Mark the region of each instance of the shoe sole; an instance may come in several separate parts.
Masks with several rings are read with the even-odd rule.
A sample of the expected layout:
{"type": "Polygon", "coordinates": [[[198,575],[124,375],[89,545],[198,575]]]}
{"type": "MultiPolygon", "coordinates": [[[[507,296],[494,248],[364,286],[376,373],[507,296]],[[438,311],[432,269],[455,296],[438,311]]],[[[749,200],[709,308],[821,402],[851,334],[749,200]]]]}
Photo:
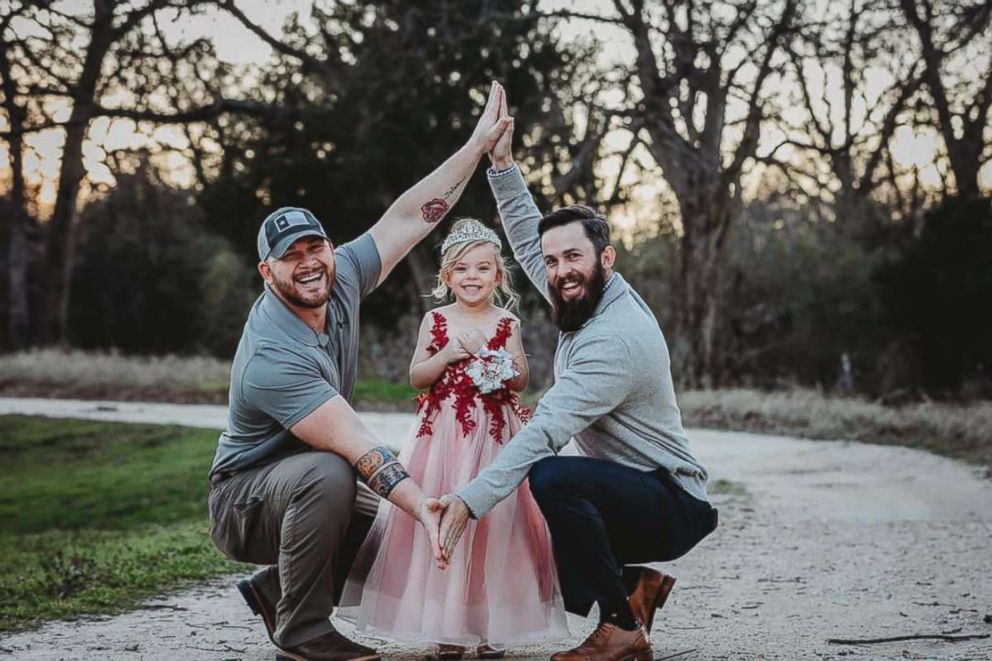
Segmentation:
{"type": "Polygon", "coordinates": [[[261,605],[261,597],[256,591],[254,586],[249,580],[245,579],[238,582],[236,586],[242,597],[253,614],[262,618],[266,631],[270,641],[274,645],[276,644],[272,633],[275,629],[275,622],[269,622],[261,605]]]}
{"type": "MultiPolygon", "coordinates": [[[[279,661],[311,661],[304,657],[283,651],[281,651],[276,653],[276,660],[279,661]]],[[[381,661],[381,657],[378,655],[366,655],[368,656],[352,657],[346,661],[381,661]]]]}
{"type": "Polygon", "coordinates": [[[676,579],[670,575],[665,575],[662,581],[652,607],[649,611],[648,622],[645,623],[645,632],[649,635],[653,627],[654,618],[657,611],[662,609],[666,602],[674,586],[676,579]]]}

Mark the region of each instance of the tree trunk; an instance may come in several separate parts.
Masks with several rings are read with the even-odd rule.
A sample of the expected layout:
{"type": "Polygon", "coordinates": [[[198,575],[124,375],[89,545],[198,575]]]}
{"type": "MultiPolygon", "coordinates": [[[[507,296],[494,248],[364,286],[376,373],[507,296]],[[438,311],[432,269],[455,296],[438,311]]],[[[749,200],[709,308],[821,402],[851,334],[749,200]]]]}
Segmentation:
{"type": "Polygon", "coordinates": [[[412,310],[416,315],[418,319],[423,317],[428,309],[428,300],[423,296],[434,287],[434,276],[436,272],[431,254],[430,245],[426,241],[422,241],[411,249],[404,260],[410,271],[411,276],[408,282],[410,287],[412,310]]]}
{"type": "Polygon", "coordinates": [[[679,332],[687,341],[690,351],[688,362],[682,367],[683,373],[677,376],[690,388],[711,388],[719,384],[719,372],[721,361],[717,339],[720,322],[720,307],[725,239],[729,223],[728,210],[731,202],[728,192],[724,192],[725,200],[719,201],[704,193],[709,187],[700,187],[695,193],[686,192],[679,198],[683,225],[679,276],[680,308],[677,315],[679,332]]]}
{"type": "Polygon", "coordinates": [[[30,316],[28,301],[27,269],[28,265],[28,247],[25,235],[26,218],[22,207],[15,204],[11,225],[8,256],[8,347],[13,350],[23,349],[29,344],[30,316]]]}
{"type": "Polygon", "coordinates": [[[45,340],[63,344],[67,342],[67,325],[75,247],[76,204],[79,187],[85,172],[82,159],[82,145],[89,122],[88,111],[80,104],[73,109],[66,135],[57,189],[55,209],[50,221],[46,257],[47,270],[44,302],[45,312],[45,340]]]}
{"type": "Polygon", "coordinates": [[[46,255],[46,283],[43,304],[45,311],[45,339],[50,342],[67,343],[67,324],[71,290],[71,280],[75,254],[75,227],[77,215],[77,196],[85,171],[82,158],[82,145],[93,116],[97,85],[100,78],[104,60],[115,37],[113,29],[113,4],[96,2],[94,6],[95,13],[91,28],[90,39],[79,78],[73,89],[73,107],[66,128],[66,138],[63,150],[57,188],[55,209],[50,223],[46,255]]]}
{"type": "Polygon", "coordinates": [[[23,138],[21,132],[27,111],[16,102],[16,87],[11,76],[10,64],[5,51],[0,56],[0,73],[3,77],[3,90],[11,137],[8,141],[12,179],[10,224],[7,263],[8,306],[7,317],[8,349],[17,350],[28,345],[30,328],[30,317],[27,280],[28,252],[25,230],[28,218],[23,170],[23,138]]]}

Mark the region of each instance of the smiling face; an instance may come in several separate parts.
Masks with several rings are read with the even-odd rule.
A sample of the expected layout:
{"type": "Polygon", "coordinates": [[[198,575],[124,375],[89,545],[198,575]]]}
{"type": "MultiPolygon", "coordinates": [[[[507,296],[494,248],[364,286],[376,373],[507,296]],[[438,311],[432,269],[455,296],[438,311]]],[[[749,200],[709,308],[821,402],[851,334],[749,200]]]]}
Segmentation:
{"type": "Polygon", "coordinates": [[[540,239],[553,306],[552,317],[562,331],[574,331],[581,327],[592,315],[602,295],[605,282],[612,273],[616,251],[609,245],[598,255],[581,222],[577,221],[546,230],[540,239]]]}
{"type": "Polygon", "coordinates": [[[443,280],[448,286],[456,299],[466,305],[473,306],[490,301],[501,277],[498,266],[498,256],[497,249],[492,243],[481,242],[468,248],[463,254],[459,255],[443,274],[443,280]]]}
{"type": "Polygon", "coordinates": [[[319,308],[328,302],[333,284],[335,272],[334,254],[329,241],[319,237],[310,236],[302,238],[292,244],[280,259],[269,259],[259,264],[259,270],[265,280],[284,301],[296,306],[306,308],[319,308]]]}

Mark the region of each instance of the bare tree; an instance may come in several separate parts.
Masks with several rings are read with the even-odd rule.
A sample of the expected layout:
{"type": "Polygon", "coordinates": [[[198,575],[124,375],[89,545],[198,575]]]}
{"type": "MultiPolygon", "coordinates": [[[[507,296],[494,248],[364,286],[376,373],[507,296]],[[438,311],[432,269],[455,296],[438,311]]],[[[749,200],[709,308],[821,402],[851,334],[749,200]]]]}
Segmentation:
{"type": "Polygon", "coordinates": [[[958,195],[965,197],[980,196],[979,171],[992,155],[987,148],[988,142],[985,138],[992,99],[992,6],[988,1],[966,2],[959,0],[899,0],[907,22],[918,38],[924,67],[924,79],[932,101],[938,129],[943,139],[958,195]]]}
{"type": "Polygon", "coordinates": [[[690,349],[689,359],[680,376],[691,386],[711,386],[719,377],[720,360],[715,340],[720,320],[720,293],[728,230],[741,213],[742,175],[755,159],[763,126],[774,111],[772,79],[778,78],[785,62],[782,45],[790,38],[801,0],[727,0],[704,2],[667,0],[649,5],[642,0],[613,0],[614,15],[591,15],[568,11],[555,12],[559,16],[607,22],[625,28],[634,46],[635,60],[629,73],[641,96],[625,110],[634,121],[647,149],[677,198],[681,219],[679,266],[678,331],[690,349]]]}
{"type": "Polygon", "coordinates": [[[63,130],[65,136],[57,178],[54,210],[47,226],[46,261],[41,336],[46,341],[65,342],[80,186],[86,173],[83,161],[83,146],[94,118],[122,118],[155,123],[183,123],[207,120],[224,112],[255,113],[272,112],[266,104],[225,98],[221,86],[227,77],[223,67],[212,56],[212,46],[205,38],[188,43],[171,43],[158,24],[183,12],[197,12],[205,3],[195,0],[95,0],[86,8],[40,3],[27,3],[19,18],[23,35],[7,27],[13,33],[7,53],[12,88],[5,95],[5,103],[28,108],[28,114],[1,136],[14,145],[25,133],[56,128],[63,130]],[[68,107],[68,117],[64,120],[56,115],[68,107]]]}
{"type": "Polygon", "coordinates": [[[876,216],[879,210],[871,196],[879,186],[890,182],[892,190],[901,191],[902,187],[888,147],[897,129],[911,121],[908,111],[923,82],[919,53],[904,47],[905,29],[898,13],[886,0],[851,0],[845,5],[830,2],[803,16],[794,40],[787,47],[795,77],[793,96],[803,112],[800,119],[782,122],[786,136],[763,161],[797,175],[798,183],[814,200],[818,195],[843,227],[849,221],[876,216]],[[799,150],[788,166],[775,156],[778,149],[787,145],[799,150]],[[884,89],[868,74],[885,72],[889,79],[884,89]],[[829,167],[827,181],[822,177],[823,163],[829,167]]]}

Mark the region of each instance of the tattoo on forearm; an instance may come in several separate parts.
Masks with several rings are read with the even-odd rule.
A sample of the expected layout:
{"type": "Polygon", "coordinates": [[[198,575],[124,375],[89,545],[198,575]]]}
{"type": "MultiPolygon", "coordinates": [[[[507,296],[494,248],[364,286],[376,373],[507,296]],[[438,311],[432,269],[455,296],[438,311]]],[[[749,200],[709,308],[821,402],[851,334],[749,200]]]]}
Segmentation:
{"type": "Polygon", "coordinates": [[[463,179],[459,181],[453,185],[443,194],[443,198],[446,200],[457,190],[461,187],[461,185],[465,182],[467,178],[463,178],[463,179]]]}
{"type": "Polygon", "coordinates": [[[355,467],[363,481],[382,498],[386,498],[396,485],[409,476],[406,471],[389,448],[385,446],[377,446],[360,457],[355,463],[355,467]]]}
{"type": "Polygon", "coordinates": [[[390,493],[400,482],[409,477],[408,473],[399,462],[394,461],[388,464],[375,474],[372,478],[368,480],[368,486],[382,498],[387,498],[390,493]]]}
{"type": "Polygon", "coordinates": [[[434,224],[442,219],[449,209],[449,206],[446,201],[440,198],[434,198],[426,203],[420,208],[424,219],[427,223],[434,224]]]}
{"type": "Polygon", "coordinates": [[[385,446],[377,446],[360,457],[357,461],[355,467],[364,481],[368,481],[370,477],[387,464],[396,460],[391,450],[385,446]]]}

